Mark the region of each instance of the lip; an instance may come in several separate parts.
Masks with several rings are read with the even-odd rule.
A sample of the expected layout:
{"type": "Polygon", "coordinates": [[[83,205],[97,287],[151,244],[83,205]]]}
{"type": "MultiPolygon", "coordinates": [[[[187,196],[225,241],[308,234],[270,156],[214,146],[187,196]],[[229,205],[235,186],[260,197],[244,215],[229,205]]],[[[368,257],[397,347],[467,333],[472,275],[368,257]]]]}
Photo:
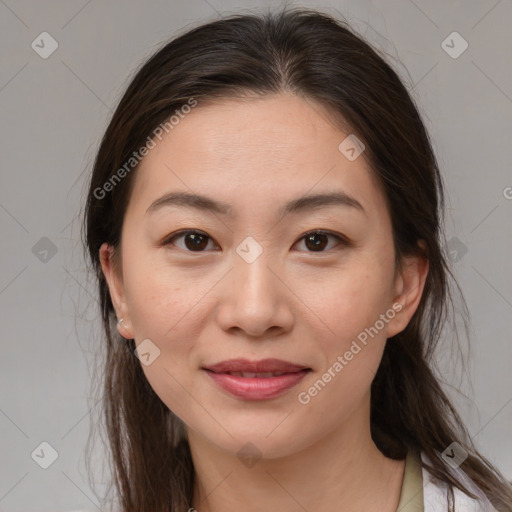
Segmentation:
{"type": "Polygon", "coordinates": [[[232,359],[206,366],[202,368],[219,387],[233,396],[247,400],[266,400],[280,396],[299,383],[312,368],[278,359],[271,358],[257,361],[252,361],[245,359],[232,359]],[[271,377],[247,377],[231,375],[227,372],[239,372],[258,373],[275,372],[284,374],[271,377]]]}
{"type": "Polygon", "coordinates": [[[257,361],[251,361],[247,359],[238,358],[224,361],[212,365],[204,366],[203,369],[210,370],[216,373],[237,372],[254,372],[258,373],[271,372],[282,372],[289,373],[298,372],[309,368],[305,366],[274,358],[269,358],[257,361]]]}
{"type": "Polygon", "coordinates": [[[244,377],[231,375],[227,373],[217,373],[208,369],[203,369],[209,376],[220,388],[234,396],[240,398],[247,400],[268,400],[282,395],[295,386],[312,370],[305,369],[273,377],[244,377]]]}

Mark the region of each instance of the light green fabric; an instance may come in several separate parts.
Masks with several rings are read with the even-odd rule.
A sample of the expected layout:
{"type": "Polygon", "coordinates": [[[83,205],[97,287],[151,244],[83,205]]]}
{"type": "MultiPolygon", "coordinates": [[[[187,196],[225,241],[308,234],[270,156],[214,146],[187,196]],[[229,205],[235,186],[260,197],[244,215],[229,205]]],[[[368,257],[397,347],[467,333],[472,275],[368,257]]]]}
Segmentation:
{"type": "Polygon", "coordinates": [[[422,471],[419,452],[412,450],[408,450],[406,458],[404,476],[397,512],[424,512],[423,487],[422,471]]]}

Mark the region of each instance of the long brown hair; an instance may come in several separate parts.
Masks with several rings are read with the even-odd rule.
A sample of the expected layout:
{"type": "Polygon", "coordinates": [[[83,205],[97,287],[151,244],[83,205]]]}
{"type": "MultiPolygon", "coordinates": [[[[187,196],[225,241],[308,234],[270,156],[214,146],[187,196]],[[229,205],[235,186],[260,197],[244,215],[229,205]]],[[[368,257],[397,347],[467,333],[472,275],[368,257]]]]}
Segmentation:
{"type": "Polygon", "coordinates": [[[365,155],[384,192],[392,220],[397,269],[404,255],[419,252],[418,241],[425,240],[429,271],[420,305],[405,330],[388,340],[378,372],[371,386],[371,434],[378,448],[387,457],[403,460],[409,448],[424,451],[433,465],[424,465],[432,475],[474,497],[470,490],[453,474],[439,454],[455,440],[470,454],[459,467],[488,497],[499,512],[511,512],[512,488],[496,468],[476,450],[464,425],[436,377],[434,351],[454,310],[453,289],[461,293],[451,272],[444,249],[443,213],[444,209],[443,185],[430,139],[413,100],[402,81],[380,53],[352,31],[348,24],[323,13],[305,9],[286,9],[280,12],[261,15],[236,15],[199,26],[170,41],[143,64],[127,88],[105,132],[94,163],[83,219],[83,243],[97,280],[105,342],[105,353],[101,400],[115,487],[122,512],[137,512],[163,510],[186,512],[192,501],[194,470],[183,423],[168,409],[151,388],[134,353],[135,341],[121,338],[115,328],[115,313],[99,259],[99,247],[107,241],[118,253],[121,229],[137,166],[125,167],[135,153],[155,135],[154,130],[191,99],[199,103],[254,93],[262,95],[288,91],[323,104],[344,129],[348,127],[366,145],[365,155]]]}

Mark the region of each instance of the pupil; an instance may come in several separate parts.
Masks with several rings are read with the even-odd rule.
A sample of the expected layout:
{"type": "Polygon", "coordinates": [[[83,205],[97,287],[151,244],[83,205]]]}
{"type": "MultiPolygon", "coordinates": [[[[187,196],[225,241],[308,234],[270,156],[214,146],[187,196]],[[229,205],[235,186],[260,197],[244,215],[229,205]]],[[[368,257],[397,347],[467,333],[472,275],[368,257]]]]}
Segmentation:
{"type": "Polygon", "coordinates": [[[324,234],[318,233],[314,233],[307,236],[305,242],[306,242],[306,246],[310,249],[316,250],[320,249],[321,251],[327,244],[327,236],[324,234]],[[322,240],[318,240],[318,237],[322,237],[322,240]],[[310,247],[309,243],[313,243],[310,247]],[[316,242],[315,238],[317,238],[316,242]]]}
{"type": "Polygon", "coordinates": [[[197,233],[189,233],[185,238],[185,242],[188,249],[196,250],[197,249],[201,250],[202,249],[207,245],[205,236],[197,233]],[[191,245],[187,242],[192,241],[191,245]]]}
{"type": "MultiPolygon", "coordinates": [[[[308,248],[314,251],[320,251],[324,249],[327,244],[327,235],[320,233],[314,233],[307,236],[305,241],[308,248]]],[[[205,236],[201,234],[197,233],[189,233],[185,239],[185,243],[188,249],[195,250],[201,250],[205,248],[207,244],[205,236]]]]}

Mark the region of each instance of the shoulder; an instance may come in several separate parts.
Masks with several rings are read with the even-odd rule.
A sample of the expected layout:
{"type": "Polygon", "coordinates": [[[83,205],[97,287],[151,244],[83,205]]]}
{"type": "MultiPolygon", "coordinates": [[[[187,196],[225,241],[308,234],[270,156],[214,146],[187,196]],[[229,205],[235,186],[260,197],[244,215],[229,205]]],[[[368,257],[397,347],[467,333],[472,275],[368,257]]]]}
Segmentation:
{"type": "MultiPolygon", "coordinates": [[[[480,497],[480,499],[474,499],[464,493],[455,487],[453,488],[454,498],[454,512],[497,512],[490,502],[485,496],[481,489],[477,487],[461,469],[458,468],[453,471],[455,477],[466,485],[470,489],[472,493],[480,497]]],[[[424,512],[449,512],[447,507],[449,494],[447,483],[433,479],[432,475],[424,468],[422,468],[423,489],[424,499],[424,512]]],[[[425,462],[431,464],[430,459],[421,451],[421,459],[425,462]]]]}

